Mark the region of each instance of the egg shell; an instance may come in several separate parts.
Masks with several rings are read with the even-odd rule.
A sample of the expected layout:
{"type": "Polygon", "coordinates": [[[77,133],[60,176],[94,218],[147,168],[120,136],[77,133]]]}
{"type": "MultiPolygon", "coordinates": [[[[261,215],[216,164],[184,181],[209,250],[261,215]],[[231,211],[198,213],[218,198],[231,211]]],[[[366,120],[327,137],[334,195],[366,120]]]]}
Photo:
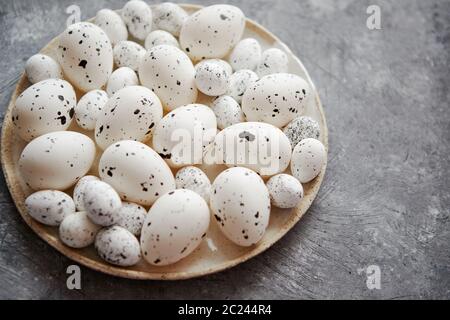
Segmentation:
{"type": "Polygon", "coordinates": [[[227,72],[228,76],[231,76],[233,74],[233,70],[230,64],[226,61],[222,59],[206,59],[197,63],[195,66],[197,68],[203,64],[208,63],[213,63],[217,64],[223,68],[227,72]]]}
{"type": "Polygon", "coordinates": [[[166,31],[177,37],[179,36],[181,28],[188,15],[185,10],[176,4],[167,2],[156,5],[153,9],[153,22],[155,26],[159,29],[166,31]]]}
{"type": "Polygon", "coordinates": [[[86,130],[94,130],[98,115],[106,104],[108,100],[108,95],[105,91],[101,90],[93,90],[85,94],[79,101],[75,108],[75,118],[78,125],[82,128],[86,130]]]}
{"type": "Polygon", "coordinates": [[[87,216],[86,212],[78,212],[66,216],[59,226],[59,236],[62,242],[66,245],[73,248],[83,248],[88,246],[94,243],[97,232],[99,231],[101,227],[94,224],[87,216]]]}
{"type": "Polygon", "coordinates": [[[281,50],[277,48],[271,48],[263,52],[261,59],[261,61],[257,67],[256,72],[260,78],[272,74],[280,73],[284,73],[288,72],[288,65],[289,63],[287,55],[281,50]]]}
{"type": "Polygon", "coordinates": [[[127,140],[127,139],[145,142],[151,138],[155,125],[162,119],[163,111],[159,98],[149,89],[141,86],[129,86],[120,90],[109,99],[102,111],[98,116],[95,131],[95,138],[97,143],[100,148],[105,149],[109,146],[121,140],[127,140]]]}
{"type": "Polygon", "coordinates": [[[296,207],[299,203],[303,197],[303,188],[301,184],[297,179],[290,175],[286,174],[281,174],[271,177],[266,184],[269,191],[270,196],[272,205],[276,207],[284,209],[288,209],[296,207]]]}
{"type": "Polygon", "coordinates": [[[25,199],[25,205],[29,214],[36,220],[48,226],[58,226],[64,219],[67,215],[75,213],[75,204],[71,197],[62,192],[53,190],[44,190],[33,193],[25,199]]]}
{"type": "Polygon", "coordinates": [[[139,242],[134,235],[124,228],[117,226],[114,226],[100,230],[97,235],[95,241],[95,247],[100,257],[104,260],[111,264],[126,267],[132,266],[138,263],[141,258],[141,252],[139,242]]]}
{"type": "Polygon", "coordinates": [[[77,183],[74,188],[73,195],[73,200],[75,204],[77,211],[86,211],[84,205],[84,201],[85,187],[88,181],[96,181],[100,180],[99,178],[95,176],[89,175],[90,176],[85,176],[80,179],[77,183]]]}
{"type": "Polygon", "coordinates": [[[145,48],[139,44],[135,42],[131,41],[122,41],[115,45],[113,52],[114,60],[115,64],[119,67],[127,67],[137,71],[139,67],[140,63],[146,52],[145,48]]]}
{"type": "Polygon", "coordinates": [[[192,166],[188,166],[183,168],[178,171],[175,177],[176,185],[176,189],[185,189],[190,190],[195,192],[199,195],[207,202],[209,202],[210,195],[211,191],[211,183],[207,175],[200,169],[196,167],[192,166]]]}
{"type": "Polygon", "coordinates": [[[291,168],[292,173],[294,177],[298,179],[302,183],[307,183],[311,181],[318,176],[322,169],[326,161],[326,151],[324,145],[318,140],[310,138],[302,140],[295,148],[292,155],[291,168]]]}
{"type": "Polygon", "coordinates": [[[247,88],[242,99],[242,109],[248,121],[255,121],[269,123],[281,129],[295,118],[302,115],[306,107],[306,101],[311,89],[306,81],[297,75],[281,73],[282,74],[275,74],[263,77],[253,85],[247,88]]]}
{"type": "Polygon", "coordinates": [[[301,141],[304,139],[310,138],[319,139],[320,135],[320,127],[317,121],[316,121],[310,117],[303,116],[295,119],[288,124],[283,130],[286,135],[290,141],[293,148],[301,141]]]}
{"type": "Polygon", "coordinates": [[[171,111],[183,105],[189,104],[196,101],[198,92],[195,83],[195,69],[189,57],[182,51],[176,47],[164,45],[160,45],[152,48],[146,53],[141,63],[139,70],[139,77],[142,84],[150,89],[158,95],[166,110],[171,111]]]}
{"type": "Polygon", "coordinates": [[[130,232],[136,236],[140,235],[145,216],[147,212],[145,208],[137,204],[129,202],[123,202],[121,207],[117,210],[116,214],[117,218],[116,223],[117,225],[126,229],[130,232]]]}
{"type": "Polygon", "coordinates": [[[229,75],[224,67],[216,63],[206,62],[200,62],[196,67],[195,83],[199,91],[209,96],[218,96],[223,94],[227,91],[229,82],[229,75]]]}
{"type": "Polygon", "coordinates": [[[224,129],[235,124],[240,123],[245,121],[244,115],[240,106],[232,97],[224,95],[217,98],[211,103],[211,108],[215,114],[217,119],[217,124],[219,129],[224,129]]]}
{"type": "Polygon", "coordinates": [[[220,4],[210,6],[202,9],[189,16],[183,25],[180,34],[180,45],[194,61],[208,58],[223,58],[231,51],[241,38],[245,27],[245,16],[239,8],[229,5],[220,4]]]}
{"type": "Polygon", "coordinates": [[[133,0],[126,3],[122,10],[122,18],[128,28],[129,33],[134,37],[139,40],[144,40],[151,31],[152,27],[152,21],[153,17],[151,8],[143,1],[137,0],[133,0]]]}
{"type": "Polygon", "coordinates": [[[229,61],[234,70],[237,71],[245,69],[252,70],[252,71],[256,69],[260,62],[262,57],[262,51],[261,47],[259,43],[256,39],[252,38],[247,38],[240,41],[233,50],[230,54],[229,61]]]}
{"type": "Polygon", "coordinates": [[[155,30],[157,31],[152,31],[147,37],[145,41],[145,48],[148,50],[155,46],[162,45],[170,45],[179,48],[178,40],[170,33],[162,30],[155,30]]]}
{"type": "Polygon", "coordinates": [[[269,221],[271,205],[269,193],[261,177],[251,170],[245,168],[237,167],[223,171],[213,182],[210,203],[211,209],[215,219],[220,229],[227,238],[236,244],[242,246],[250,246],[259,242],[262,238],[268,225],[269,221]]]}
{"type": "Polygon", "coordinates": [[[198,246],[205,236],[209,226],[210,216],[208,205],[202,197],[190,190],[176,190],[168,193],[163,196],[154,203],[145,219],[141,235],[141,246],[144,259],[152,265],[161,266],[172,264],[184,258],[193,252],[198,246]]]}
{"type": "Polygon", "coordinates": [[[217,121],[214,113],[209,107],[199,104],[193,104],[181,107],[169,113],[157,124],[153,138],[153,148],[161,157],[165,159],[170,166],[176,168],[189,165],[193,165],[201,163],[203,152],[203,148],[213,141],[217,131],[217,121]]]}
{"type": "Polygon", "coordinates": [[[122,206],[120,197],[114,189],[108,184],[102,181],[91,180],[87,182],[84,188],[84,194],[83,201],[84,207],[89,218],[96,224],[102,226],[110,226],[116,223],[117,219],[116,211],[122,206]]]}
{"type": "Polygon", "coordinates": [[[70,25],[59,37],[57,52],[59,62],[64,72],[65,76],[69,81],[73,85],[83,91],[87,92],[95,89],[99,89],[105,85],[113,69],[113,52],[111,43],[105,32],[97,26],[88,22],[81,22],[70,25]]]}
{"type": "Polygon", "coordinates": [[[159,155],[151,148],[139,142],[128,140],[119,142],[106,149],[100,159],[99,168],[100,178],[115,188],[123,200],[137,203],[145,206],[152,205],[155,200],[160,196],[169,191],[175,189],[175,179],[169,167],[159,155]]]}
{"type": "Polygon", "coordinates": [[[99,11],[98,10],[94,23],[102,29],[107,35],[111,42],[113,46],[122,41],[127,40],[128,36],[128,31],[126,26],[119,14],[112,10],[108,9],[103,9],[99,11]]]}
{"type": "Polygon", "coordinates": [[[242,103],[242,98],[244,94],[248,87],[252,86],[260,79],[252,70],[245,70],[240,70],[232,74],[229,79],[229,85],[226,94],[230,96],[235,99],[238,103],[242,103]]]}
{"type": "Polygon", "coordinates": [[[25,70],[28,79],[31,84],[34,84],[47,79],[63,79],[63,75],[62,70],[59,64],[52,58],[46,55],[40,54],[36,54],[29,58],[26,63],[25,70]]]}
{"type": "Polygon", "coordinates": [[[135,86],[139,85],[139,80],[134,70],[130,68],[126,67],[122,67],[117,69],[113,72],[108,80],[106,90],[109,96],[115,95],[119,90],[129,86],[135,86]]]}
{"type": "Polygon", "coordinates": [[[19,169],[25,182],[33,190],[53,189],[58,190],[65,190],[73,185],[88,172],[91,167],[95,157],[96,148],[94,142],[87,136],[76,132],[68,131],[59,131],[43,135],[31,141],[24,149],[21,154],[19,161],[19,169]]]}

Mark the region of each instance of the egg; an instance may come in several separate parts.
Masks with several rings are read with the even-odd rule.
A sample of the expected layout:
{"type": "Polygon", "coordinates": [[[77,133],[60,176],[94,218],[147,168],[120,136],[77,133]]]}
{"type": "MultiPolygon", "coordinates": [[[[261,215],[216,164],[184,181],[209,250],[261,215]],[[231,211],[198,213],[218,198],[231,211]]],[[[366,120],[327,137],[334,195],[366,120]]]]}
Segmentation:
{"type": "Polygon", "coordinates": [[[83,204],[89,218],[96,224],[102,226],[110,226],[116,223],[117,219],[117,215],[116,212],[122,205],[120,197],[114,189],[108,184],[102,181],[91,180],[86,183],[84,190],[83,204]]]}
{"type": "Polygon", "coordinates": [[[119,90],[129,86],[135,86],[139,85],[139,80],[134,70],[130,68],[126,67],[122,67],[117,69],[113,72],[108,80],[106,90],[109,96],[115,95],[119,90]]]}
{"type": "Polygon", "coordinates": [[[188,166],[183,168],[178,171],[175,177],[176,187],[178,189],[187,189],[195,192],[203,198],[207,203],[209,200],[211,189],[211,183],[207,175],[200,169],[196,167],[192,166],[188,166]]]}
{"type": "Polygon", "coordinates": [[[99,11],[98,10],[94,23],[102,29],[106,33],[110,40],[113,46],[122,41],[127,40],[128,36],[128,31],[126,26],[119,14],[112,10],[108,9],[103,9],[99,11]]]}
{"type": "Polygon", "coordinates": [[[188,15],[185,10],[176,4],[167,2],[156,5],[153,9],[153,22],[155,26],[159,29],[166,31],[177,37],[179,36],[181,28],[188,15]]]}
{"type": "Polygon", "coordinates": [[[124,201],[131,201],[146,206],[152,205],[155,200],[160,196],[169,191],[175,189],[175,179],[169,167],[159,155],[151,148],[139,142],[128,140],[118,142],[105,150],[100,159],[99,166],[99,173],[101,178],[112,186],[117,191],[124,201]]]}
{"type": "Polygon", "coordinates": [[[95,247],[100,257],[109,263],[120,266],[127,267],[137,264],[141,258],[141,255],[139,242],[134,235],[127,230],[119,226],[113,226],[102,230],[98,233],[95,239],[95,247]]]}
{"type": "Polygon", "coordinates": [[[133,140],[145,142],[151,138],[155,125],[162,119],[163,111],[159,98],[149,89],[141,86],[128,86],[120,90],[109,99],[102,111],[98,116],[95,131],[95,138],[97,143],[100,148],[105,149],[110,145],[122,140],[133,140]]]}
{"type": "Polygon", "coordinates": [[[310,88],[307,82],[302,78],[296,75],[280,73],[282,74],[275,74],[263,77],[253,85],[247,88],[242,99],[242,109],[248,121],[255,121],[268,123],[280,128],[284,127],[295,118],[302,115],[306,107],[306,102],[307,98],[310,93],[310,88]]]}
{"type": "Polygon", "coordinates": [[[303,197],[303,188],[301,184],[297,179],[290,175],[286,174],[279,174],[269,179],[266,185],[270,194],[271,202],[274,206],[280,208],[284,209],[288,209],[296,207],[299,203],[303,197]]]}
{"type": "Polygon", "coordinates": [[[166,31],[160,30],[155,30],[157,31],[152,31],[147,37],[145,41],[145,48],[148,50],[155,46],[162,45],[170,45],[179,48],[178,40],[170,33],[166,31]]]}
{"type": "Polygon", "coordinates": [[[161,266],[172,264],[184,258],[193,252],[198,246],[205,236],[209,226],[210,216],[208,205],[202,197],[190,190],[175,190],[164,195],[155,202],[147,215],[143,225],[141,236],[141,246],[144,259],[152,265],[161,266]]]}
{"type": "Polygon", "coordinates": [[[137,71],[139,67],[140,63],[146,52],[145,48],[139,44],[135,42],[131,41],[122,41],[115,45],[113,52],[114,60],[115,64],[119,67],[128,67],[135,71],[137,71]]]}
{"type": "Polygon", "coordinates": [[[263,52],[261,59],[261,61],[256,68],[256,72],[261,78],[267,75],[279,73],[284,73],[288,72],[288,65],[289,63],[287,55],[281,50],[277,48],[271,48],[263,52]]]}
{"type": "Polygon", "coordinates": [[[161,100],[166,110],[171,111],[180,106],[192,103],[196,101],[198,92],[195,83],[195,70],[191,61],[187,55],[179,49],[173,46],[161,45],[152,48],[147,52],[142,61],[139,70],[139,77],[143,85],[151,89],[161,100]]]}
{"type": "Polygon", "coordinates": [[[58,190],[65,190],[73,185],[88,172],[92,165],[95,157],[96,148],[94,142],[87,136],[76,132],[68,131],[59,131],[43,135],[31,141],[24,149],[21,154],[18,162],[19,166],[19,170],[26,184],[33,190],[53,189],[58,190]]]}
{"type": "Polygon", "coordinates": [[[30,83],[34,84],[47,79],[63,79],[63,75],[62,70],[59,64],[52,58],[46,55],[42,54],[36,54],[31,57],[27,60],[25,68],[25,72],[30,83]]]}
{"type": "Polygon", "coordinates": [[[85,94],[79,101],[75,108],[75,118],[78,125],[82,128],[86,130],[94,130],[96,122],[98,115],[106,104],[108,100],[108,95],[105,91],[101,90],[93,90],[85,94]]]}
{"type": "Polygon", "coordinates": [[[261,177],[253,171],[242,167],[236,167],[224,171],[217,177],[213,183],[210,204],[213,215],[220,229],[227,238],[239,246],[251,246],[259,242],[262,238],[268,225],[269,221],[271,205],[269,193],[261,177]]]}
{"type": "Polygon", "coordinates": [[[218,133],[214,141],[213,157],[216,164],[224,164],[228,166],[240,166],[252,169],[264,177],[269,177],[284,172],[289,165],[292,149],[288,139],[281,130],[269,124],[256,122],[244,122],[229,127],[218,133]]]}
{"type": "Polygon", "coordinates": [[[28,141],[47,133],[58,131],[66,130],[70,125],[74,115],[74,110],[76,103],[76,97],[75,92],[71,85],[66,81],[57,79],[48,79],[37,83],[28,88],[17,98],[12,111],[12,121],[15,127],[16,132],[23,140],[28,141]]]}
{"type": "Polygon", "coordinates": [[[318,140],[310,138],[302,140],[295,148],[292,155],[291,168],[292,175],[296,178],[302,183],[307,183],[311,181],[318,176],[326,162],[326,151],[324,145],[318,140]]]}
{"type": "Polygon", "coordinates": [[[217,98],[211,103],[211,108],[216,116],[217,120],[217,125],[219,129],[224,129],[235,124],[240,123],[245,121],[244,115],[240,106],[232,97],[224,95],[217,98]]]}
{"type": "Polygon", "coordinates": [[[166,115],[156,126],[153,138],[153,149],[163,157],[171,167],[178,168],[184,166],[197,164],[201,163],[203,152],[203,148],[212,142],[217,132],[217,121],[214,113],[209,107],[199,104],[193,104],[178,108],[166,115]]]}
{"type": "Polygon", "coordinates": [[[230,54],[229,61],[234,70],[238,71],[244,69],[251,70],[255,70],[260,62],[262,57],[262,51],[261,47],[259,43],[256,39],[252,38],[247,38],[240,41],[233,50],[230,54]]]}
{"type": "Polygon", "coordinates": [[[122,18],[128,28],[129,33],[134,37],[139,40],[144,40],[151,31],[153,18],[152,11],[149,5],[143,1],[137,0],[133,0],[126,3],[122,10],[122,18]]]}
{"type": "Polygon", "coordinates": [[[81,22],[70,25],[59,37],[58,42],[57,53],[60,64],[64,72],[65,76],[71,84],[83,91],[87,92],[95,89],[99,89],[105,85],[113,69],[113,52],[111,43],[105,32],[97,26],[88,22],[81,22]]]}
{"type": "Polygon", "coordinates": [[[33,193],[25,199],[25,205],[30,216],[41,223],[50,226],[58,226],[64,219],[67,215],[75,213],[75,204],[71,197],[61,191],[51,190],[44,190],[33,193]]]}
{"type": "Polygon", "coordinates": [[[226,94],[235,99],[238,103],[242,103],[242,98],[244,94],[248,87],[252,86],[260,79],[252,70],[240,70],[232,74],[229,79],[229,85],[226,94]]]}
{"type": "Polygon", "coordinates": [[[224,67],[216,63],[212,63],[207,61],[199,63],[196,67],[195,82],[198,90],[205,94],[209,96],[218,96],[223,94],[227,91],[229,82],[229,75],[224,67]]]}
{"type": "Polygon", "coordinates": [[[85,187],[88,181],[98,181],[99,179],[98,177],[90,175],[81,178],[77,183],[74,188],[73,195],[73,200],[75,204],[77,211],[86,211],[84,205],[84,201],[85,187]]]}
{"type": "Polygon", "coordinates": [[[245,16],[239,8],[229,5],[220,4],[203,8],[188,17],[184,23],[180,32],[180,45],[194,61],[208,58],[224,58],[239,41],[243,34],[245,26],[245,16]]]}
{"type": "Polygon", "coordinates": [[[144,207],[134,203],[128,202],[123,202],[121,207],[115,213],[117,217],[116,223],[117,225],[126,229],[130,232],[136,236],[140,235],[144,219],[147,212],[144,207]]]}
{"type": "Polygon", "coordinates": [[[87,216],[86,212],[78,212],[66,216],[59,226],[59,236],[62,242],[66,245],[73,248],[83,248],[88,246],[94,243],[97,232],[99,231],[101,227],[94,224],[87,216]]]}
{"type": "Polygon", "coordinates": [[[233,70],[231,66],[227,61],[220,59],[205,59],[196,64],[196,68],[202,65],[202,64],[209,63],[207,64],[212,63],[217,64],[224,69],[227,73],[228,77],[232,75],[233,74],[233,70]]]}
{"type": "Polygon", "coordinates": [[[319,139],[320,135],[320,128],[319,124],[315,120],[310,117],[304,116],[296,118],[292,121],[285,127],[283,131],[286,135],[290,141],[293,148],[301,141],[304,139],[310,138],[319,139]]]}

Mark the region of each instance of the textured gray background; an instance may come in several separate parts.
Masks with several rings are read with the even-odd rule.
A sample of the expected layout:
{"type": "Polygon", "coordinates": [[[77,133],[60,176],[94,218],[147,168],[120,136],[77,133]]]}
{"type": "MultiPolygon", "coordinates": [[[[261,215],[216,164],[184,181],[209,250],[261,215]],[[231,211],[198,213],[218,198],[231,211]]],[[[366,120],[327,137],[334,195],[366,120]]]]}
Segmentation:
{"type": "MultiPolygon", "coordinates": [[[[328,171],[320,193],[309,212],[289,234],[267,252],[229,271],[199,279],[180,282],[143,282],[118,279],[82,268],[82,291],[66,290],[66,267],[72,263],[38,238],[22,221],[13,204],[2,176],[0,183],[0,298],[226,298],[286,298],[352,298],[402,299],[421,298],[450,299],[449,167],[450,155],[449,67],[450,63],[450,1],[368,1],[332,0],[312,1],[288,0],[226,1],[240,6],[248,16],[270,29],[289,45],[301,58],[316,84],[324,104],[330,132],[330,150],[328,171]],[[377,264],[381,269],[381,290],[368,290],[364,273],[358,275],[358,269],[377,264]],[[366,10],[369,4],[379,4],[382,10],[382,31],[369,31],[366,26],[366,10]]],[[[42,1],[21,0],[12,1],[0,0],[0,104],[2,119],[12,92],[27,59],[63,30],[66,18],[65,7],[75,2],[82,8],[82,20],[92,16],[103,7],[120,8],[125,1],[52,0],[42,1]]],[[[218,1],[197,1],[191,1],[207,5],[218,1]]]]}

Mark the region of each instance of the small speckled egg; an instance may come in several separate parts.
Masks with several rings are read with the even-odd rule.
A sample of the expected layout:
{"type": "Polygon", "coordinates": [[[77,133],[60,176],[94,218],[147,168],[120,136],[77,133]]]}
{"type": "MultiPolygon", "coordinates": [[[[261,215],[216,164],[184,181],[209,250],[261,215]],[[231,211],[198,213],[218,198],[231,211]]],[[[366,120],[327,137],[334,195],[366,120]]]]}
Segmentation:
{"type": "Polygon", "coordinates": [[[220,59],[206,59],[201,61],[195,66],[197,67],[203,64],[204,63],[213,63],[217,64],[223,68],[227,72],[228,76],[231,76],[233,74],[233,70],[231,66],[227,61],[220,59]]]}
{"type": "Polygon", "coordinates": [[[74,248],[83,248],[88,246],[94,243],[97,232],[99,231],[101,227],[94,224],[87,216],[86,212],[76,212],[65,217],[59,227],[59,236],[62,242],[68,246],[74,248]]]}
{"type": "Polygon", "coordinates": [[[100,230],[95,239],[95,247],[100,257],[109,263],[120,266],[127,267],[137,264],[141,258],[141,252],[139,242],[135,236],[127,230],[119,226],[114,226],[100,230]]]}
{"type": "Polygon", "coordinates": [[[43,80],[50,79],[63,79],[63,75],[62,70],[59,64],[52,58],[46,55],[40,54],[36,54],[29,58],[26,63],[25,70],[27,76],[30,83],[34,84],[43,80]]]}
{"type": "Polygon", "coordinates": [[[326,161],[326,151],[324,145],[320,141],[316,139],[309,138],[301,141],[294,149],[292,156],[291,167],[291,171],[294,177],[298,179],[302,183],[307,183],[311,181],[318,176],[322,169],[326,161]]]}
{"type": "Polygon", "coordinates": [[[182,27],[180,34],[180,45],[192,59],[196,61],[207,58],[223,58],[231,51],[241,38],[245,27],[245,17],[241,10],[235,6],[219,4],[207,7],[200,10],[191,15],[185,22],[182,27]]]}
{"type": "Polygon", "coordinates": [[[261,78],[267,75],[279,73],[284,73],[288,72],[288,63],[289,63],[287,55],[281,50],[276,48],[272,48],[263,52],[261,59],[261,61],[256,68],[256,72],[260,78],[261,78]]]}
{"type": "Polygon", "coordinates": [[[166,31],[160,30],[155,30],[157,31],[152,31],[147,37],[145,41],[145,48],[148,50],[155,46],[162,45],[170,45],[179,48],[178,40],[170,33],[166,31]]]}
{"type": "Polygon", "coordinates": [[[207,175],[200,169],[192,166],[188,166],[183,168],[178,171],[175,177],[176,185],[176,189],[187,189],[195,192],[201,196],[206,202],[209,202],[210,195],[211,189],[211,183],[207,175]]]}
{"type": "Polygon", "coordinates": [[[102,181],[91,180],[86,183],[84,190],[83,204],[89,218],[98,225],[105,226],[110,226],[116,223],[117,219],[116,211],[122,206],[121,199],[115,190],[108,184],[102,181]]]}
{"type": "Polygon", "coordinates": [[[113,52],[115,64],[119,67],[128,67],[136,71],[138,70],[139,66],[144,55],[146,51],[144,47],[137,43],[132,41],[122,41],[115,45],[113,52]]]}
{"type": "Polygon", "coordinates": [[[58,37],[58,47],[57,51],[59,62],[64,72],[65,77],[76,87],[83,91],[90,91],[95,89],[99,89],[105,85],[113,69],[113,52],[111,43],[105,32],[97,26],[88,22],[79,22],[71,25],[58,37]]]}
{"type": "Polygon", "coordinates": [[[268,225],[271,206],[269,193],[263,181],[260,176],[251,170],[245,168],[237,167],[222,172],[213,183],[210,203],[212,211],[220,229],[228,239],[240,246],[250,246],[259,242],[262,238],[268,225]]]}
{"type": "Polygon", "coordinates": [[[84,205],[84,190],[86,185],[88,181],[97,181],[100,179],[99,178],[95,176],[89,175],[90,176],[85,176],[79,180],[75,186],[73,193],[73,200],[75,204],[77,211],[86,211],[84,205]]]}
{"type": "Polygon", "coordinates": [[[284,174],[280,174],[270,178],[266,185],[270,194],[271,202],[274,206],[280,208],[284,209],[288,209],[296,207],[299,203],[303,197],[303,188],[301,184],[297,179],[290,175],[284,174]]]}
{"type": "Polygon", "coordinates": [[[121,140],[134,140],[144,142],[148,141],[151,137],[155,126],[161,119],[163,114],[163,110],[158,97],[150,89],[140,86],[129,86],[120,90],[110,98],[104,107],[102,112],[98,116],[95,131],[95,138],[97,143],[100,148],[105,149],[110,145],[121,140]]]}
{"type": "Polygon", "coordinates": [[[123,227],[136,236],[140,235],[145,216],[147,212],[145,208],[137,204],[128,202],[123,202],[121,208],[118,209],[116,213],[117,218],[116,223],[119,226],[123,227]]]}
{"type": "Polygon", "coordinates": [[[225,68],[216,63],[205,61],[199,63],[196,67],[195,83],[199,91],[209,96],[218,96],[223,94],[227,91],[229,82],[229,75],[225,68]]]}
{"type": "Polygon", "coordinates": [[[146,145],[135,141],[128,140],[119,142],[106,149],[100,159],[99,166],[100,177],[106,182],[113,186],[120,195],[123,200],[133,202],[147,206],[152,205],[157,198],[168,191],[175,189],[175,180],[171,170],[162,158],[152,149],[146,145]]]}
{"type": "Polygon", "coordinates": [[[150,7],[143,1],[137,0],[133,0],[126,3],[122,10],[122,18],[128,28],[129,33],[134,37],[139,40],[144,40],[151,31],[152,25],[152,11],[150,7]]]}
{"type": "Polygon", "coordinates": [[[108,9],[103,9],[99,11],[98,10],[94,23],[102,29],[103,29],[109,38],[113,46],[122,41],[127,40],[128,36],[127,28],[124,22],[118,13],[112,10],[108,9]]]}
{"type": "Polygon", "coordinates": [[[185,10],[176,4],[167,2],[156,5],[153,9],[153,22],[155,26],[159,29],[166,31],[177,37],[179,36],[181,28],[184,22],[188,17],[188,15],[185,10]]]}
{"type": "Polygon", "coordinates": [[[130,68],[126,67],[122,67],[115,70],[111,75],[108,81],[107,85],[106,90],[109,96],[113,95],[121,89],[130,86],[135,86],[139,85],[139,80],[134,70],[130,68]]]}
{"type": "Polygon", "coordinates": [[[12,121],[19,136],[27,142],[37,137],[50,132],[65,130],[69,127],[73,119],[76,102],[76,97],[75,92],[71,85],[67,81],[55,79],[48,79],[37,83],[26,89],[16,100],[15,106],[12,111],[12,121]]]}
{"type": "Polygon", "coordinates": [[[25,201],[25,205],[29,214],[36,220],[46,225],[53,226],[58,226],[64,219],[67,215],[75,213],[75,204],[71,197],[62,192],[53,190],[45,190],[43,191],[39,191],[28,196],[25,201]]]}
{"type": "Polygon", "coordinates": [[[240,106],[232,97],[224,95],[217,98],[212,102],[211,107],[216,116],[217,120],[217,124],[219,129],[224,129],[235,124],[240,123],[245,121],[244,115],[240,106]]]}
{"type": "Polygon", "coordinates": [[[245,69],[251,70],[255,70],[260,62],[262,57],[262,51],[261,47],[259,43],[256,39],[251,38],[247,38],[240,41],[233,50],[230,55],[229,61],[234,70],[237,71],[245,69]]]}
{"type": "Polygon", "coordinates": [[[320,128],[319,124],[315,120],[310,117],[304,116],[295,119],[286,126],[283,131],[289,139],[293,148],[301,141],[304,139],[310,138],[319,139],[320,135],[320,128]]]}
{"type": "Polygon", "coordinates": [[[255,121],[268,123],[281,128],[303,113],[306,107],[306,102],[307,98],[310,93],[310,88],[307,82],[302,78],[296,75],[280,73],[263,77],[253,85],[249,87],[245,92],[242,101],[242,109],[248,121],[255,121]]]}
{"type": "Polygon", "coordinates": [[[94,161],[96,149],[95,144],[90,138],[85,135],[76,132],[68,131],[59,131],[43,135],[33,140],[24,148],[19,159],[19,169],[27,185],[34,190],[52,189],[59,190],[65,190],[73,185],[88,172],[94,161]]]}
{"type": "Polygon", "coordinates": [[[226,94],[230,96],[235,99],[238,103],[242,103],[242,98],[244,94],[248,87],[253,86],[257,82],[259,78],[252,70],[240,70],[232,74],[229,79],[229,86],[226,94]]]}
{"type": "Polygon", "coordinates": [[[79,101],[75,109],[75,118],[79,126],[86,130],[94,130],[96,122],[98,115],[102,110],[108,100],[108,96],[106,92],[102,90],[94,90],[85,94],[79,101]]]}
{"type": "Polygon", "coordinates": [[[204,199],[196,193],[190,190],[175,190],[166,194],[156,201],[150,210],[144,222],[141,235],[141,246],[144,259],[152,265],[161,266],[172,264],[184,258],[193,252],[198,246],[206,235],[209,226],[210,218],[210,214],[208,206],[204,199]]]}

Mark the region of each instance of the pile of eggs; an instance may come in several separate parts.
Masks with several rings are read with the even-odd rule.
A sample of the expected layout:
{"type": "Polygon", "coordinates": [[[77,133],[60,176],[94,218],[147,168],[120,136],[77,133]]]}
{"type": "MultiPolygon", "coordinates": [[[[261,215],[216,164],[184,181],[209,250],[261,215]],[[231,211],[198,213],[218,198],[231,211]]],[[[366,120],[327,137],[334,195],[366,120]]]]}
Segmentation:
{"type": "Polygon", "coordinates": [[[81,22],[69,26],[58,38],[55,59],[43,54],[34,55],[26,62],[26,74],[31,84],[17,99],[11,116],[17,133],[27,143],[18,162],[20,172],[28,187],[34,191],[25,201],[28,212],[34,219],[45,225],[59,227],[60,240],[71,248],[83,248],[93,244],[101,258],[114,265],[131,266],[143,259],[151,265],[162,266],[175,263],[192,253],[207,235],[211,219],[217,223],[224,236],[239,246],[253,246],[262,239],[268,226],[272,206],[287,209],[298,206],[303,197],[303,186],[317,177],[325,163],[326,151],[319,139],[320,129],[316,121],[304,115],[307,102],[314,95],[313,90],[303,78],[289,73],[287,54],[274,47],[263,51],[259,42],[252,38],[242,39],[246,21],[241,9],[228,5],[215,5],[204,8],[190,15],[177,4],[165,3],[151,7],[141,0],[128,1],[119,13],[107,9],[99,10],[93,23],[81,22]],[[198,164],[213,158],[213,163],[225,167],[212,183],[198,164]],[[192,135],[182,144],[177,144],[173,135],[180,129],[192,135]],[[189,157],[191,149],[199,146],[200,151],[189,157]],[[196,128],[209,134],[195,135],[196,128]],[[200,99],[211,101],[201,105],[200,99]],[[229,146],[230,140],[238,147],[229,146]]]}

